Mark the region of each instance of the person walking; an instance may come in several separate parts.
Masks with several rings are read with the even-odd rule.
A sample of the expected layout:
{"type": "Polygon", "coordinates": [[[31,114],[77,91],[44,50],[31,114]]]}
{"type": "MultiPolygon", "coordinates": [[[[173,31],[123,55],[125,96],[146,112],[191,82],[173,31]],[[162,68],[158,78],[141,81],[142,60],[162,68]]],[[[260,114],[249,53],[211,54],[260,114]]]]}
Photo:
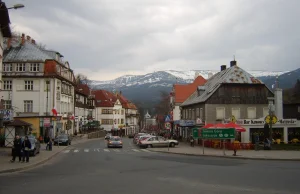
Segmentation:
{"type": "Polygon", "coordinates": [[[22,144],[22,148],[24,155],[23,153],[23,158],[22,162],[25,162],[25,158],[26,156],[26,161],[28,164],[29,160],[29,153],[31,149],[31,143],[28,138],[28,136],[25,136],[25,139],[22,144]]]}
{"type": "Polygon", "coordinates": [[[21,146],[22,143],[20,138],[19,135],[16,135],[16,137],[13,143],[12,154],[13,152],[13,157],[11,161],[11,162],[15,162],[16,156],[20,157],[19,158],[19,162],[21,162],[21,150],[22,146],[21,148],[22,144],[21,146]]]}

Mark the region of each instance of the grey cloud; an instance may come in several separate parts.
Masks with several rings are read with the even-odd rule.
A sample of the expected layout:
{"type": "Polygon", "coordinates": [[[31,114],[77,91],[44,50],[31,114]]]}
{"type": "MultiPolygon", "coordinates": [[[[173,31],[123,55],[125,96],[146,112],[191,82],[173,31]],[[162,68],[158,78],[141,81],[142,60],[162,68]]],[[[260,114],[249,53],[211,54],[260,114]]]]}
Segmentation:
{"type": "Polygon", "coordinates": [[[21,10],[12,10],[10,13],[12,25],[36,36],[36,40],[44,43],[50,48],[60,51],[71,64],[72,68],[88,68],[94,71],[107,72],[124,71],[146,71],[177,68],[188,69],[218,69],[221,64],[227,64],[234,54],[239,63],[243,68],[251,70],[280,70],[295,69],[299,67],[299,58],[298,51],[300,46],[299,35],[300,28],[298,24],[300,1],[296,0],[262,0],[258,1],[240,0],[210,0],[200,1],[196,0],[168,1],[149,0],[105,1],[96,0],[84,1],[75,0],[69,1],[55,0],[49,1],[21,0],[11,0],[6,4],[24,3],[26,7],[21,10]]]}

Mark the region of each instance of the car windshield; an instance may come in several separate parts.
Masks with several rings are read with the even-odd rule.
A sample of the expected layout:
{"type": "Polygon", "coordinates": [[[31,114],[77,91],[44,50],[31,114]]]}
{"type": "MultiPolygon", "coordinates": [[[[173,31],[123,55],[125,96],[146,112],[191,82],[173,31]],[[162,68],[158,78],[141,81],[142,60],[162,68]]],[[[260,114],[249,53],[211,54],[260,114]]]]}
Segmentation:
{"type": "Polygon", "coordinates": [[[33,144],[35,143],[35,138],[28,138],[32,145],[33,144]]]}
{"type": "Polygon", "coordinates": [[[120,141],[121,139],[117,137],[115,138],[111,138],[112,141],[120,141]]]}
{"type": "Polygon", "coordinates": [[[57,137],[60,139],[67,139],[69,137],[66,135],[62,135],[57,137]]]}

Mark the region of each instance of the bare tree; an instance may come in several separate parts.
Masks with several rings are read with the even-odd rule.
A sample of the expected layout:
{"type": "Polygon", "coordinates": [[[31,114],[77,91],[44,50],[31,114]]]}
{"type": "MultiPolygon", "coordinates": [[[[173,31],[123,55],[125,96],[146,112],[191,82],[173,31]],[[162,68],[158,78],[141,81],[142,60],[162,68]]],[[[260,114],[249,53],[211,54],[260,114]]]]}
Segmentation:
{"type": "Polygon", "coordinates": [[[165,115],[169,114],[170,108],[169,97],[169,93],[166,91],[160,91],[160,101],[155,107],[157,114],[161,115],[165,115]]]}
{"type": "Polygon", "coordinates": [[[92,84],[91,80],[88,79],[86,75],[80,73],[75,75],[76,83],[79,84],[87,84],[90,88],[91,86],[91,82],[92,84]]]}

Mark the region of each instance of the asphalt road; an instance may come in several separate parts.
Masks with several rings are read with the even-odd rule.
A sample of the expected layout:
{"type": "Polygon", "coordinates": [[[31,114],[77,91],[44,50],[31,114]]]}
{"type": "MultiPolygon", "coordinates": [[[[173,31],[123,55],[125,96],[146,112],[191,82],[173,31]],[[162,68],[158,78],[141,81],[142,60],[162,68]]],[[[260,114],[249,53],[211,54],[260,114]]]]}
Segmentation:
{"type": "Polygon", "coordinates": [[[197,193],[206,194],[224,193],[228,194],[245,193],[265,194],[274,193],[283,194],[296,193],[300,193],[299,181],[300,173],[300,162],[258,161],[231,159],[226,159],[210,157],[198,157],[156,153],[143,151],[131,144],[131,139],[124,138],[124,147],[121,149],[107,149],[103,140],[96,140],[85,143],[72,146],[44,165],[31,170],[17,173],[0,175],[0,194],[14,194],[18,193],[35,194],[51,194],[55,193],[82,194],[86,193],[91,194],[95,193],[128,194],[192,194],[197,193]]]}

